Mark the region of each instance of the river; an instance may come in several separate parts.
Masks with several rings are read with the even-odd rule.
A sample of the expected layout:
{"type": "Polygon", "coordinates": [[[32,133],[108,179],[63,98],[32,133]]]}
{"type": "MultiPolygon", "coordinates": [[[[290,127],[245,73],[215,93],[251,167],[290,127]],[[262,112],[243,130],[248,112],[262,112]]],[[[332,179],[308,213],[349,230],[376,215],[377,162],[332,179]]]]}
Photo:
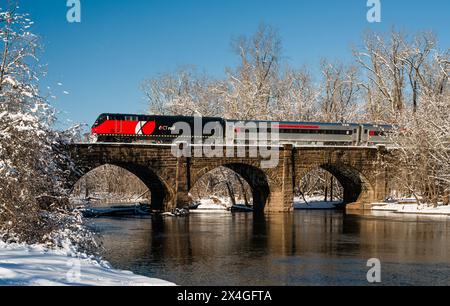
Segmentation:
{"type": "Polygon", "coordinates": [[[407,215],[397,215],[390,213],[347,214],[337,211],[297,211],[290,214],[274,214],[258,217],[248,214],[193,214],[186,218],[157,217],[112,219],[102,218],[89,221],[91,227],[102,236],[104,258],[116,268],[133,271],[138,274],[164,279],[180,285],[222,285],[245,286],[284,285],[368,285],[366,275],[369,269],[366,262],[373,257],[381,260],[382,285],[450,285],[450,217],[434,217],[407,215]]]}

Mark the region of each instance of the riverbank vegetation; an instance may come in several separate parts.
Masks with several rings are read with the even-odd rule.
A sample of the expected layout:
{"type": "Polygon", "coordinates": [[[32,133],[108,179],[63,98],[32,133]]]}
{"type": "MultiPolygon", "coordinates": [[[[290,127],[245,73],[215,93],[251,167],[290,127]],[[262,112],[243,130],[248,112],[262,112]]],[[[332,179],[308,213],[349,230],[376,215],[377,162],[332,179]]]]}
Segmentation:
{"type": "Polygon", "coordinates": [[[0,240],[11,242],[39,243],[57,247],[64,243],[70,242],[86,248],[94,246],[93,238],[83,227],[80,215],[69,208],[69,192],[66,186],[66,175],[71,166],[71,161],[63,149],[65,144],[71,141],[77,134],[77,128],[65,131],[58,131],[53,128],[56,118],[56,112],[39,90],[39,80],[43,71],[39,58],[41,49],[39,37],[29,31],[33,23],[28,15],[17,12],[17,7],[11,6],[0,9],[0,51],[1,55],[0,68],[0,240]]]}

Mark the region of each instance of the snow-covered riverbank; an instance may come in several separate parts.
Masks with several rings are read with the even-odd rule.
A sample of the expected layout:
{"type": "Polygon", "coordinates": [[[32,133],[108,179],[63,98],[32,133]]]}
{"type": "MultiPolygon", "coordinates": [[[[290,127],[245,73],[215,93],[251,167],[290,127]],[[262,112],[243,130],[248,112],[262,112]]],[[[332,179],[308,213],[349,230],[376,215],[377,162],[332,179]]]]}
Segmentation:
{"type": "Polygon", "coordinates": [[[121,271],[111,268],[108,263],[104,262],[100,263],[87,257],[81,258],[76,258],[69,256],[70,252],[65,250],[56,251],[52,250],[50,251],[41,246],[8,245],[0,241],[0,286],[14,286],[18,285],[35,286],[64,286],[68,285],[87,286],[172,286],[172,283],[161,280],[139,276],[127,271],[121,271]]]}
{"type": "Polygon", "coordinates": [[[309,197],[308,195],[306,198],[307,203],[303,198],[294,198],[294,209],[297,210],[330,210],[337,209],[337,207],[343,202],[341,201],[335,201],[331,202],[327,201],[324,201],[323,196],[309,197]]]}
{"type": "MultiPolygon", "coordinates": [[[[342,202],[343,201],[337,201],[329,202],[323,201],[323,196],[318,196],[314,197],[306,197],[307,202],[305,202],[303,198],[294,198],[294,209],[299,210],[330,210],[337,209],[342,202]]],[[[190,211],[193,213],[222,213],[230,210],[232,205],[228,199],[219,198],[214,200],[212,199],[203,199],[199,201],[201,205],[195,210],[190,211]]],[[[242,202],[238,204],[243,204],[242,202]]]]}
{"type": "Polygon", "coordinates": [[[374,203],[372,207],[372,211],[385,211],[397,213],[408,214],[412,214],[435,215],[446,215],[450,216],[450,206],[441,205],[437,207],[431,207],[433,206],[415,204],[389,203],[374,203]]]}

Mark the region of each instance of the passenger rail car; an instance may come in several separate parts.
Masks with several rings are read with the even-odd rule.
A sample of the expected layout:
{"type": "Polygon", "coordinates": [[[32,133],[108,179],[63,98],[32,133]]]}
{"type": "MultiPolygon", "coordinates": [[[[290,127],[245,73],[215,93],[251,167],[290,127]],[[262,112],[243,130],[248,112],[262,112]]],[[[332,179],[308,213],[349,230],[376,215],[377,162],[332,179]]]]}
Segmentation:
{"type": "MultiPolygon", "coordinates": [[[[222,118],[207,117],[199,118],[179,116],[128,115],[124,114],[101,114],[92,128],[92,134],[97,142],[143,143],[164,144],[172,143],[177,140],[194,143],[201,143],[206,139],[216,137],[215,141],[220,142],[231,136],[238,144],[246,136],[253,132],[263,132],[270,133],[274,128],[278,133],[280,144],[309,145],[358,146],[388,145],[389,141],[387,134],[392,130],[392,126],[384,125],[359,124],[317,123],[257,121],[253,122],[247,121],[226,120],[222,118]],[[198,126],[198,122],[201,122],[201,135],[195,135],[195,130],[198,126]],[[190,128],[191,134],[187,134],[179,127],[190,128]],[[227,133],[234,133],[234,135],[227,135],[227,133]],[[176,132],[177,126],[180,131],[176,132]],[[222,134],[218,131],[220,127],[222,134]]],[[[270,142],[270,137],[265,139],[270,142]]]]}

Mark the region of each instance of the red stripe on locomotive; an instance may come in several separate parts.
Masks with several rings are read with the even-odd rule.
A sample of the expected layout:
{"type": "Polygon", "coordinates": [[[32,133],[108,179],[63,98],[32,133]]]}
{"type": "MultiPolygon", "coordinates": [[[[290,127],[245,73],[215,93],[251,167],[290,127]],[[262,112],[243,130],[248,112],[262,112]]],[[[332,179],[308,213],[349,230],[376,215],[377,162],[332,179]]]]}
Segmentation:
{"type": "Polygon", "coordinates": [[[138,127],[141,123],[140,121],[128,121],[110,120],[106,120],[105,122],[96,127],[92,129],[92,134],[102,135],[106,135],[110,134],[115,135],[152,135],[156,129],[156,121],[151,121],[143,123],[142,130],[140,126],[138,127]]]}

